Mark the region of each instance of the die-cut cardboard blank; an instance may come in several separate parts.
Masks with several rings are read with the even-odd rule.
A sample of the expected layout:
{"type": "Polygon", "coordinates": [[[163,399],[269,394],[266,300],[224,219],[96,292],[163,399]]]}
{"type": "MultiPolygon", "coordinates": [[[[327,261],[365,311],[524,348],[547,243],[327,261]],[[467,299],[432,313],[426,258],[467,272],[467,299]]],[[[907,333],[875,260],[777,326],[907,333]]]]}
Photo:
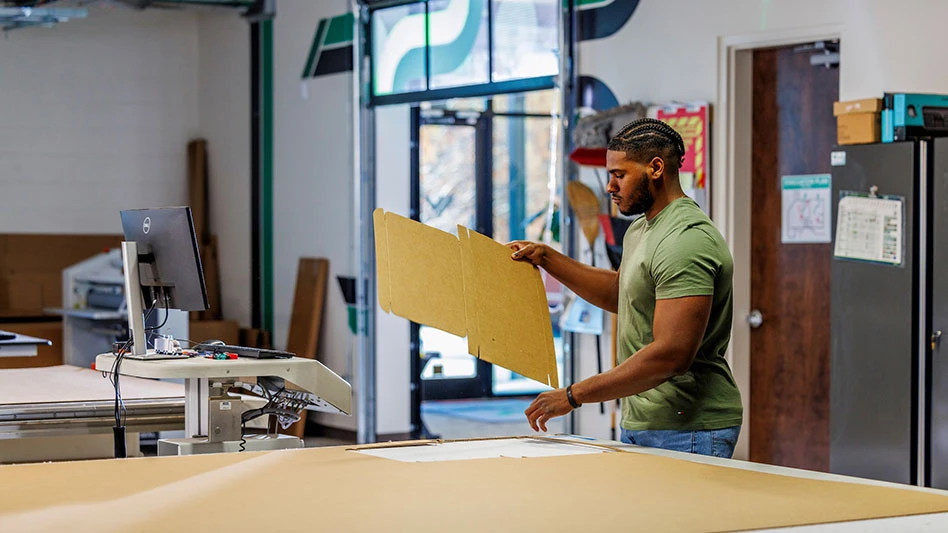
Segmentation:
{"type": "Polygon", "coordinates": [[[374,213],[379,304],[386,312],[463,337],[468,336],[468,353],[553,387],[559,385],[546,293],[538,270],[530,264],[511,260],[511,250],[487,237],[458,225],[458,237],[378,208],[374,213]]]}
{"type": "Polygon", "coordinates": [[[552,330],[545,290],[538,270],[529,264],[512,260],[509,248],[483,235],[458,225],[464,283],[464,297],[467,304],[468,343],[470,353],[490,362],[512,370],[552,387],[559,387],[554,348],[552,342],[552,330]]]}
{"type": "Polygon", "coordinates": [[[459,243],[457,238],[448,233],[395,214],[376,209],[373,214],[375,223],[378,289],[379,304],[386,312],[463,337],[467,332],[463,294],[459,243]]]}

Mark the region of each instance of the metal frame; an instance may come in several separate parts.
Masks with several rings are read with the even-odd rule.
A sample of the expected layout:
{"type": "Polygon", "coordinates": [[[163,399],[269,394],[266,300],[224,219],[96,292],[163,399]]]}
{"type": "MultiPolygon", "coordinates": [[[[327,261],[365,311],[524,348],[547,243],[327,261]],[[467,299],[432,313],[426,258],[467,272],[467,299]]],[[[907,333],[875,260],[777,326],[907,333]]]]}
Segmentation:
{"type": "MultiPolygon", "coordinates": [[[[354,197],[355,229],[359,237],[359,244],[354,255],[359,268],[356,286],[358,377],[357,439],[359,443],[373,443],[377,440],[375,296],[376,292],[373,211],[375,207],[375,117],[373,107],[379,105],[529,91],[560,87],[563,101],[562,130],[566,131],[557,147],[557,157],[562,166],[561,175],[575,177],[575,168],[565,155],[569,150],[569,132],[573,125],[576,74],[574,61],[576,16],[575,0],[567,0],[561,12],[560,51],[560,70],[559,75],[448,89],[404,94],[371,98],[371,67],[368,28],[371,10],[412,3],[408,1],[374,2],[370,4],[365,0],[350,0],[355,23],[353,46],[354,59],[353,96],[358,105],[354,107],[353,118],[358,127],[353,136],[355,142],[353,153],[354,166],[353,179],[357,191],[354,197]]],[[[575,252],[570,236],[573,226],[565,214],[566,210],[561,210],[561,223],[564,246],[572,256],[575,252]]],[[[571,371],[573,367],[571,348],[575,339],[571,333],[564,337],[564,357],[571,371]]],[[[573,432],[575,414],[570,414],[567,431],[573,432]]],[[[561,205],[567,205],[563,186],[561,205]]],[[[570,371],[570,380],[576,374],[570,371]]]]}
{"type": "Polygon", "coordinates": [[[551,89],[556,86],[557,76],[545,76],[496,82],[492,81],[493,77],[494,50],[493,33],[493,0],[487,0],[488,83],[432,90],[430,86],[431,78],[431,48],[426,38],[430,33],[429,26],[429,0],[401,0],[388,2],[365,2],[369,19],[364,23],[369,24],[372,12],[380,9],[415,4],[424,4],[426,17],[425,84],[427,90],[385,95],[374,95],[372,91],[374,70],[371,60],[368,65],[369,82],[368,101],[370,106],[411,103],[459,98],[464,98],[516,92],[525,92],[538,90],[551,89]]]}
{"type": "Polygon", "coordinates": [[[932,200],[929,190],[930,163],[929,158],[929,141],[919,141],[917,149],[918,180],[916,184],[917,190],[916,215],[918,219],[917,231],[915,235],[915,248],[918,254],[915,274],[917,287],[915,292],[918,296],[917,337],[918,347],[915,356],[915,373],[917,390],[913,391],[917,401],[913,408],[913,415],[917,423],[917,430],[914,436],[916,453],[915,460],[914,484],[921,486],[929,486],[928,471],[929,457],[928,440],[929,423],[927,406],[929,394],[928,379],[928,360],[931,354],[928,334],[931,330],[931,295],[929,294],[930,274],[928,266],[929,246],[929,212],[932,200]]]}
{"type": "Polygon", "coordinates": [[[556,76],[540,77],[449,88],[429,90],[370,97],[370,105],[374,106],[443,100],[457,98],[466,98],[520,92],[526,92],[556,88],[556,76]]]}
{"type": "Polygon", "coordinates": [[[371,71],[368,54],[368,37],[369,9],[356,0],[352,5],[354,15],[353,52],[355,60],[353,66],[353,96],[358,105],[354,107],[354,123],[358,126],[354,132],[354,211],[356,215],[356,233],[359,237],[359,244],[356,250],[356,263],[359,267],[356,287],[358,374],[357,443],[371,443],[377,440],[376,380],[376,291],[373,212],[376,205],[375,154],[375,111],[368,105],[371,79],[369,75],[371,71]]]}
{"type": "MultiPolygon", "coordinates": [[[[561,192],[560,206],[569,206],[566,183],[578,179],[578,173],[575,165],[567,156],[573,149],[571,137],[576,116],[575,92],[578,81],[576,65],[576,30],[578,22],[575,0],[566,0],[560,14],[560,70],[558,82],[560,87],[563,137],[560,141],[558,155],[561,165],[561,177],[560,181],[563,185],[561,192]]],[[[578,336],[571,332],[562,332],[565,381],[561,380],[562,386],[576,382],[577,372],[577,361],[572,352],[578,336]]],[[[561,224],[561,242],[564,252],[570,257],[576,257],[577,249],[574,237],[574,215],[571,209],[560,208],[561,224]]],[[[576,410],[571,410],[567,418],[566,429],[567,433],[576,433],[576,410]]]]}

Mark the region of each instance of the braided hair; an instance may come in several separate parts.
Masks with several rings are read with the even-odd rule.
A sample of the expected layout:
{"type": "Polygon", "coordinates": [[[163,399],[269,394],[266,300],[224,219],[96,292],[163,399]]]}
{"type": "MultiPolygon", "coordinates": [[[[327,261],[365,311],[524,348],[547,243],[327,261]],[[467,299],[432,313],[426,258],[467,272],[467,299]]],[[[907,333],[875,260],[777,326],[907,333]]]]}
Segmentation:
{"type": "Polygon", "coordinates": [[[656,119],[648,118],[644,118],[633,121],[622,128],[611,138],[607,150],[626,152],[626,158],[644,162],[660,156],[666,164],[676,170],[680,169],[684,161],[685,148],[683,140],[679,133],[666,123],[656,119]]]}

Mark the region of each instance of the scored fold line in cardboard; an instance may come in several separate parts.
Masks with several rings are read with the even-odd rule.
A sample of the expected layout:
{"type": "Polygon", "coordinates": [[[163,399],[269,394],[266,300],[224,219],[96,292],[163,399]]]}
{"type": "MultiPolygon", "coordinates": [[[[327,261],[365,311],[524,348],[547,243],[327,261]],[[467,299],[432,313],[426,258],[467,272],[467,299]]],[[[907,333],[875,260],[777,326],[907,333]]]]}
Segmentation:
{"type": "Polygon", "coordinates": [[[383,311],[468,339],[468,352],[474,356],[555,388],[559,386],[552,330],[545,290],[538,269],[530,264],[511,260],[509,247],[458,224],[458,238],[451,234],[381,209],[373,212],[375,233],[378,299],[383,311]]]}

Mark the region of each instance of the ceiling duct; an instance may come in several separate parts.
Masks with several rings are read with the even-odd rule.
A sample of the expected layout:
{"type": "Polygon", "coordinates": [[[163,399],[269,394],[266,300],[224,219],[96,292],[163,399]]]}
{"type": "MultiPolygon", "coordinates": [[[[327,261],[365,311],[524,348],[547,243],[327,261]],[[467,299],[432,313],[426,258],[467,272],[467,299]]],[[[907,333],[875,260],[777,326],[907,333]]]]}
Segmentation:
{"type": "Polygon", "coordinates": [[[5,0],[0,0],[0,27],[5,31],[32,26],[51,27],[60,22],[78,18],[86,18],[88,14],[86,6],[93,5],[119,5],[139,10],[155,8],[162,9],[175,9],[189,7],[201,7],[241,9],[242,15],[250,22],[272,19],[275,15],[275,0],[5,0]]]}
{"type": "Polygon", "coordinates": [[[33,7],[25,5],[18,6],[0,7],[0,26],[5,31],[21,28],[37,26],[44,27],[51,27],[60,22],[78,18],[86,18],[88,10],[80,8],[33,7]]]}

